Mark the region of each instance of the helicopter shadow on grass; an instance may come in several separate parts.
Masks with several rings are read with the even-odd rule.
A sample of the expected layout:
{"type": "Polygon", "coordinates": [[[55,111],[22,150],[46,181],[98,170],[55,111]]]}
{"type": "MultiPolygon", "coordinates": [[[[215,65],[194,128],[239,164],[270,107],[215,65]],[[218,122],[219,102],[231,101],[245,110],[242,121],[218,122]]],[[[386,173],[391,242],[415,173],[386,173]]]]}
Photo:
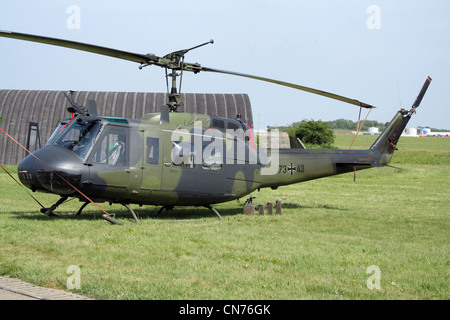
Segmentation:
{"type": "Polygon", "coordinates": [[[350,209],[346,208],[341,207],[343,206],[336,206],[324,204],[310,205],[297,204],[289,203],[285,203],[287,204],[283,204],[283,208],[288,208],[307,209],[321,209],[332,210],[337,212],[346,211],[350,211],[350,209]]]}
{"type": "MultiPolygon", "coordinates": [[[[139,207],[133,208],[139,220],[144,221],[152,220],[159,221],[184,222],[189,222],[196,223],[216,220],[220,221],[216,215],[208,208],[192,206],[184,206],[176,207],[169,213],[164,210],[158,214],[160,207],[152,207],[139,207]]],[[[70,220],[74,221],[79,220],[103,220],[102,215],[103,213],[99,210],[92,209],[84,211],[78,216],[75,211],[68,209],[64,209],[54,213],[55,215],[48,216],[36,210],[36,213],[25,213],[22,211],[11,211],[9,213],[14,215],[16,219],[22,219],[42,221],[47,221],[70,220]]],[[[286,202],[282,204],[282,211],[295,209],[299,210],[306,209],[323,209],[335,211],[350,211],[346,208],[327,205],[304,205],[295,203],[286,202]]],[[[135,223],[133,217],[126,208],[117,206],[109,208],[105,210],[109,214],[121,222],[126,223],[135,223]]],[[[237,205],[230,208],[221,208],[217,209],[223,219],[243,215],[243,203],[237,205]]],[[[259,204],[255,204],[255,215],[258,215],[258,208],[259,204]]],[[[264,215],[268,215],[266,210],[264,215]]],[[[273,213],[275,216],[275,207],[273,213]]]]}
{"type": "MultiPolygon", "coordinates": [[[[176,207],[169,213],[164,210],[158,214],[160,207],[132,207],[140,221],[152,220],[159,221],[157,220],[165,221],[163,220],[190,222],[199,222],[216,219],[219,221],[218,217],[208,208],[200,207],[189,206],[185,207],[176,207]]],[[[76,211],[68,209],[54,211],[55,215],[48,215],[41,213],[37,210],[34,212],[12,211],[10,212],[15,218],[20,219],[44,221],[58,220],[59,219],[76,221],[77,220],[103,220],[102,215],[104,214],[102,211],[93,209],[83,211],[80,215],[76,215],[76,211]]],[[[133,217],[126,208],[117,206],[118,207],[103,208],[108,214],[123,223],[135,223],[133,217]]],[[[218,210],[222,218],[231,217],[243,214],[242,205],[230,208],[222,208],[218,210]]]]}
{"type": "MultiPolygon", "coordinates": [[[[134,210],[141,220],[167,220],[191,222],[205,221],[205,219],[215,219],[219,220],[217,216],[212,211],[205,207],[187,206],[174,207],[170,213],[165,210],[158,213],[160,207],[149,207],[135,208],[134,210]]],[[[238,207],[234,207],[230,208],[220,208],[218,211],[222,218],[235,216],[243,213],[242,208],[238,207]]],[[[128,217],[132,218],[130,214],[127,210],[121,210],[117,212],[116,217],[128,217]]]]}

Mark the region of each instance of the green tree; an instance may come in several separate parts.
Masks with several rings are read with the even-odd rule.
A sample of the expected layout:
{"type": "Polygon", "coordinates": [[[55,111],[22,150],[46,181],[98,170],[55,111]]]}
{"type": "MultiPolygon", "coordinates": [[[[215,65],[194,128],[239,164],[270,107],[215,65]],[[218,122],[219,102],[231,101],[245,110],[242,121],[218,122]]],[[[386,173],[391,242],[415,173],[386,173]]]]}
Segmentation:
{"type": "Polygon", "coordinates": [[[313,145],[324,147],[331,147],[334,142],[334,132],[328,127],[327,123],[322,121],[306,120],[302,120],[304,121],[294,123],[288,131],[289,135],[293,137],[299,138],[303,143],[313,145]]]}

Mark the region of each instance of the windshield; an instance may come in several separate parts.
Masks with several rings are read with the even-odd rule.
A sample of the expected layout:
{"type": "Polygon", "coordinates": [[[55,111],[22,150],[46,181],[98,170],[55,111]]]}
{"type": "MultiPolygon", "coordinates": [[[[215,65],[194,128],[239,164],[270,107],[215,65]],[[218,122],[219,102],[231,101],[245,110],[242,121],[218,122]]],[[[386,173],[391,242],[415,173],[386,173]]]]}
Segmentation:
{"type": "MultiPolygon", "coordinates": [[[[54,144],[55,146],[59,146],[65,148],[74,152],[82,158],[84,159],[92,146],[98,134],[100,129],[100,125],[98,120],[94,120],[88,121],[79,119],[78,121],[72,123],[68,129],[58,138],[54,144]]],[[[59,130],[59,126],[55,131],[55,133],[59,130]]],[[[51,138],[48,144],[51,142],[51,138]]]]}
{"type": "Polygon", "coordinates": [[[46,144],[46,146],[49,145],[53,144],[53,143],[55,140],[63,131],[67,126],[67,124],[71,121],[68,119],[61,121],[57,128],[54,131],[49,139],[46,144]]]}

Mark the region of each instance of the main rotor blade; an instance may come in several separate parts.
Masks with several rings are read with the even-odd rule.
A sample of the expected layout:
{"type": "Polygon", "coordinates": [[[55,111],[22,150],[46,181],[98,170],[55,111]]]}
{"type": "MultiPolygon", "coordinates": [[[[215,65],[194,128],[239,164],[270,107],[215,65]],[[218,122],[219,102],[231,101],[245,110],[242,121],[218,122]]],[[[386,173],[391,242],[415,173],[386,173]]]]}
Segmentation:
{"type": "Polygon", "coordinates": [[[0,30],[0,36],[4,37],[35,42],[75,49],[112,57],[131,61],[143,64],[153,64],[159,61],[159,58],[155,56],[135,53],[118,50],[99,46],[95,45],[60,39],[28,34],[0,30]]]}
{"type": "Polygon", "coordinates": [[[299,85],[282,81],[272,79],[258,76],[251,75],[235,72],[223,70],[215,69],[204,67],[200,68],[203,71],[219,73],[239,76],[268,82],[304,91],[323,96],[344,102],[355,105],[365,108],[375,108],[375,107],[366,103],[358,101],[359,100],[352,99],[335,94],[328,92],[299,85]]]}
{"type": "Polygon", "coordinates": [[[167,57],[161,58],[154,55],[139,54],[95,45],[66,40],[22,33],[0,30],[0,36],[5,37],[41,43],[59,46],[103,55],[139,63],[143,66],[148,65],[153,65],[178,70],[190,71],[196,73],[202,71],[220,73],[244,77],[272,83],[312,93],[355,105],[366,108],[375,108],[374,106],[352,99],[328,92],[282,81],[251,75],[235,72],[204,67],[200,66],[199,64],[183,63],[180,64],[178,60],[168,59],[167,57]]]}

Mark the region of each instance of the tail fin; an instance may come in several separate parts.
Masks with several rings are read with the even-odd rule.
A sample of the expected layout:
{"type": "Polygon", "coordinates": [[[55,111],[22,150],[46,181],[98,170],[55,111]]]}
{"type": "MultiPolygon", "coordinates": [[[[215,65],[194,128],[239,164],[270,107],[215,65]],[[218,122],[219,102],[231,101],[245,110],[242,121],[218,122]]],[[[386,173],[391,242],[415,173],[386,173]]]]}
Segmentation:
{"type": "Polygon", "coordinates": [[[376,153],[382,154],[384,156],[382,162],[379,164],[386,165],[390,162],[392,157],[393,153],[398,148],[396,146],[401,135],[412,115],[420,104],[424,95],[428,88],[430,84],[432,79],[428,76],[423,86],[412,107],[409,111],[403,109],[397,112],[397,113],[388,126],[378,138],[371,147],[370,150],[376,153]]]}

